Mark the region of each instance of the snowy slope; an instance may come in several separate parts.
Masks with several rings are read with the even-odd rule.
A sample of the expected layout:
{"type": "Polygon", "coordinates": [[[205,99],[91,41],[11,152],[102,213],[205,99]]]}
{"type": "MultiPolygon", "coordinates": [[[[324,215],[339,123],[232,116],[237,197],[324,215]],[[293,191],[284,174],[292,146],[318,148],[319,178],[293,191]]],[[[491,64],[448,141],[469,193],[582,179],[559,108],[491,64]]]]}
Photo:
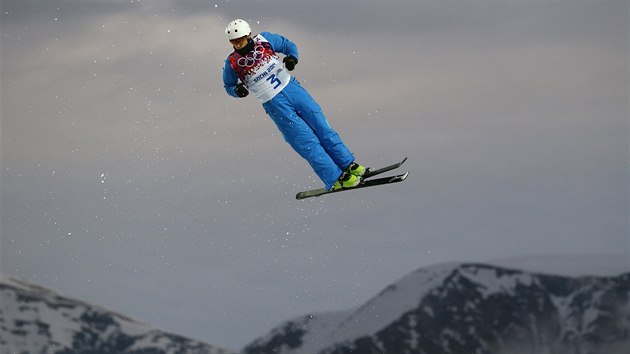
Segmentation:
{"type": "Polygon", "coordinates": [[[69,354],[82,353],[105,354],[129,354],[133,353],[162,354],[188,353],[193,354],[227,354],[228,352],[208,344],[165,332],[146,324],[135,321],[129,318],[87,303],[64,297],[48,289],[26,283],[10,277],[0,275],[0,354],[24,353],[69,354]]]}
{"type": "Polygon", "coordinates": [[[288,338],[288,343],[303,343],[296,353],[316,353],[323,348],[322,344],[337,343],[351,340],[364,334],[376,332],[398,318],[411,308],[417,305],[417,299],[435,286],[441,283],[455,265],[447,264],[427,269],[421,269],[403,278],[394,285],[389,286],[373,299],[357,309],[316,315],[309,315],[292,320],[274,330],[266,336],[257,340],[251,346],[252,350],[245,350],[249,353],[271,352],[284,337],[288,338]],[[261,347],[267,348],[262,351],[261,347]]]}
{"type": "Polygon", "coordinates": [[[354,353],[549,353],[628,353],[630,346],[630,273],[609,277],[584,277],[576,278],[539,274],[479,264],[446,264],[418,270],[388,287],[361,307],[347,311],[310,315],[288,321],[246,347],[244,353],[312,353],[329,354],[354,353]]]}

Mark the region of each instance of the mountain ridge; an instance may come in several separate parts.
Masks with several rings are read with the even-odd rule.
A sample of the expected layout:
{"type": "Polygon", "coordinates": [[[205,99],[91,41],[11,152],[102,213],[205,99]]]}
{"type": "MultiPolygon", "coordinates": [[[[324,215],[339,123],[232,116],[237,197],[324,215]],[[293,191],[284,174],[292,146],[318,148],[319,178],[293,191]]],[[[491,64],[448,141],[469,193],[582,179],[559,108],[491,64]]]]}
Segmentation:
{"type": "Polygon", "coordinates": [[[202,354],[232,354],[233,352],[196,340],[162,330],[145,323],[137,321],[129,317],[83,301],[67,297],[47,288],[4,275],[0,274],[0,352],[4,353],[97,354],[173,354],[179,353],[202,354]]]}
{"type": "MultiPolygon", "coordinates": [[[[625,354],[630,346],[630,272],[607,276],[571,276],[541,273],[477,262],[450,262],[419,268],[390,284],[361,305],[350,309],[298,316],[282,323],[244,347],[242,354],[265,353],[288,354],[404,353],[451,354],[468,353],[491,354],[533,353],[542,354],[625,354]]],[[[233,352],[199,341],[161,330],[105,308],[67,297],[47,288],[0,274],[0,353],[101,354],[229,354],[233,352]]]]}
{"type": "Polygon", "coordinates": [[[332,354],[355,353],[506,353],[515,348],[537,353],[589,353],[605,345],[611,348],[619,343],[630,348],[630,273],[607,277],[572,277],[534,273],[479,263],[448,263],[426,268],[420,268],[387,287],[360,307],[336,313],[337,319],[321,314],[311,314],[295,318],[283,323],[245,347],[242,353],[305,353],[332,354]],[[399,308],[390,315],[398,317],[392,321],[382,321],[379,317],[393,302],[404,307],[402,314],[399,308]],[[364,324],[374,320],[372,327],[364,324]]]}

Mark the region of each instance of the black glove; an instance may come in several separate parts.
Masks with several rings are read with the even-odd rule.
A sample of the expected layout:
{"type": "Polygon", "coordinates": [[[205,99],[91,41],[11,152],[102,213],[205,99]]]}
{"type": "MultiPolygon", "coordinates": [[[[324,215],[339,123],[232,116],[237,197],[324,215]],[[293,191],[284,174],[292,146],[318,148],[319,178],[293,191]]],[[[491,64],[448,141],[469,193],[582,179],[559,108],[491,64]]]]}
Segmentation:
{"type": "Polygon", "coordinates": [[[292,71],[294,70],[295,66],[298,62],[298,59],[295,57],[291,55],[289,55],[283,59],[283,63],[284,63],[287,70],[292,71]]]}
{"type": "Polygon", "coordinates": [[[246,97],[249,93],[248,89],[247,89],[243,83],[238,83],[235,89],[235,92],[237,96],[241,98],[246,97]]]}

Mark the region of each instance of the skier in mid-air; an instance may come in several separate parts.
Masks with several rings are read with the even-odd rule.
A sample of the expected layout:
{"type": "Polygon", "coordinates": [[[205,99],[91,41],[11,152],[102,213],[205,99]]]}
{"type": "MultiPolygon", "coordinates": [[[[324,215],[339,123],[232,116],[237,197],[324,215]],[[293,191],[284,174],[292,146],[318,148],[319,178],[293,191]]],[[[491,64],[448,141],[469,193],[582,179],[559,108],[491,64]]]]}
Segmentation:
{"type": "Polygon", "coordinates": [[[251,29],[248,23],[240,18],[230,22],[224,31],[234,50],[226,59],[223,69],[224,87],[229,95],[239,98],[246,97],[251,91],[262,104],[266,112],[276,124],[286,140],[299,155],[306,159],[328,190],[337,190],[355,187],[362,183],[362,177],[368,169],[354,161],[353,155],[340,138],[336,131],[332,129],[318,104],[301,85],[296,78],[290,75],[288,71],[293,71],[298,61],[298,50],[295,44],[281,35],[263,32],[252,37],[251,29]],[[282,61],[276,53],[281,53],[285,55],[282,61]]]}

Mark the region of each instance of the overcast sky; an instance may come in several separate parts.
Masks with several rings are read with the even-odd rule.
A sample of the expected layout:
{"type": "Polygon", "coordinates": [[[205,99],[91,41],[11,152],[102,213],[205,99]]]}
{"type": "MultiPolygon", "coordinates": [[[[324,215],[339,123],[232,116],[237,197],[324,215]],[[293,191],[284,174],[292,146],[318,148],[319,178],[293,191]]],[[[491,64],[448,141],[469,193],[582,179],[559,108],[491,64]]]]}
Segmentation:
{"type": "Polygon", "coordinates": [[[310,312],[335,310],[360,305],[390,283],[420,267],[447,261],[484,261],[522,255],[630,254],[628,226],[628,53],[628,1],[347,1],[2,1],[1,46],[2,118],[1,271],[151,323],[158,327],[237,350],[284,320],[310,312]],[[297,43],[301,55],[294,74],[311,93],[360,163],[378,167],[408,157],[409,178],[401,184],[301,201],[293,199],[297,191],[322,186],[307,164],[286,144],[255,98],[233,99],[224,92],[221,79],[222,63],[231,49],[222,31],[229,20],[243,17],[254,30],[280,33],[297,43]]]}

